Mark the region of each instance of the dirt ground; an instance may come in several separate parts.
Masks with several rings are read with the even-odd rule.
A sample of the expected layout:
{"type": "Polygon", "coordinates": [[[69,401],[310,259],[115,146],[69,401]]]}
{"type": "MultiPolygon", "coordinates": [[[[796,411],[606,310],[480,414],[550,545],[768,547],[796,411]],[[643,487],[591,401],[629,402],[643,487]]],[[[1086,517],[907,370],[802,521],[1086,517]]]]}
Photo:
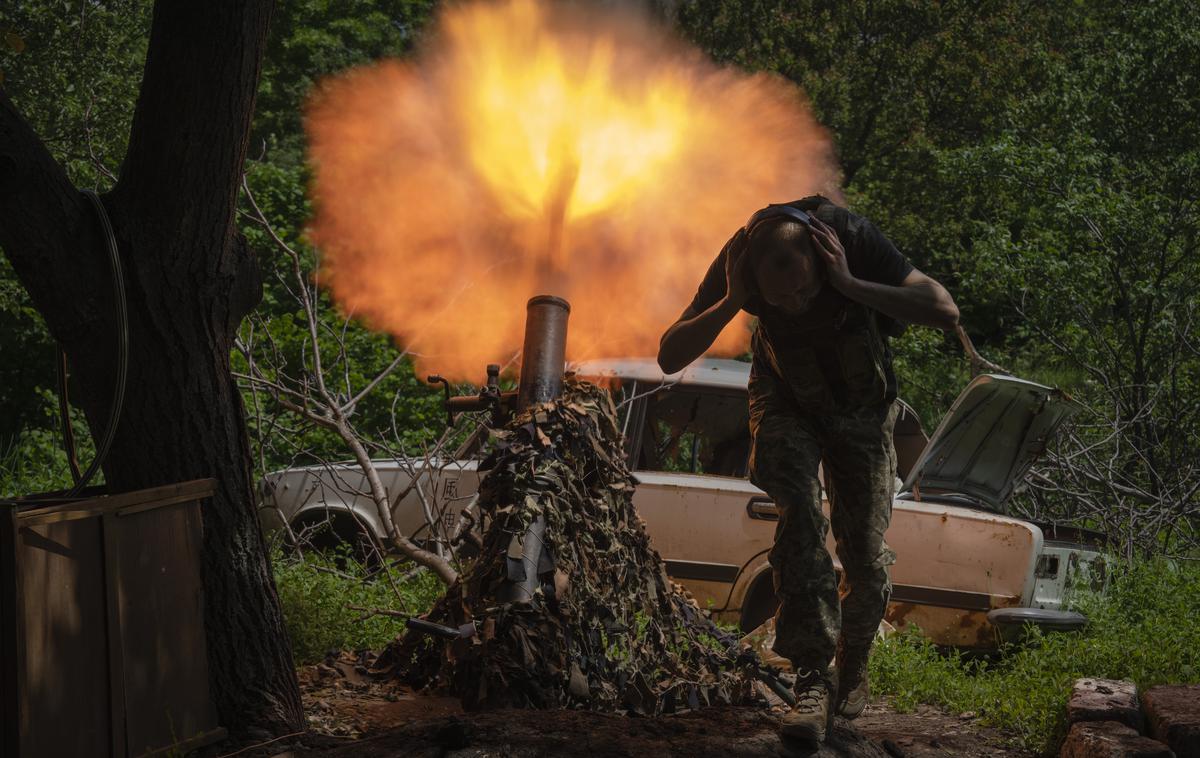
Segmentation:
{"type": "Polygon", "coordinates": [[[938,758],[956,756],[1032,757],[1030,753],[1008,745],[1003,735],[978,723],[971,714],[950,714],[925,706],[913,713],[899,714],[885,702],[874,703],[854,723],[838,720],[833,735],[821,749],[781,741],[776,724],[778,712],[765,707],[716,707],[652,719],[577,711],[499,711],[465,714],[456,699],[418,695],[392,683],[375,681],[349,655],[299,671],[311,733],[242,752],[239,756],[290,758],[398,758],[402,756],[464,758],[585,755],[592,756],[755,756],[806,756],[938,758]]]}

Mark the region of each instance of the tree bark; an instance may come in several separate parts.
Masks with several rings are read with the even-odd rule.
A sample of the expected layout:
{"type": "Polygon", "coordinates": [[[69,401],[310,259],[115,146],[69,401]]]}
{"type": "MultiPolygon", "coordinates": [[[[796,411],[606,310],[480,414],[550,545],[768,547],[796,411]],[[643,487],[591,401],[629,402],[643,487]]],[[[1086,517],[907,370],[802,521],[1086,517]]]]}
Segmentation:
{"type": "MultiPolygon", "coordinates": [[[[211,476],[219,482],[215,496],[203,505],[203,566],[211,689],[222,725],[236,735],[292,732],[304,726],[292,656],[254,507],[250,452],[240,394],[230,372],[230,351],[237,326],[262,295],[259,271],[235,224],[236,201],[272,4],[269,0],[171,0],[155,6],[145,73],[119,182],[103,200],[116,233],[124,268],[130,323],[128,384],[116,437],[103,469],[109,490],[116,492],[211,476]]],[[[0,89],[0,243],[49,328],[67,352],[89,426],[97,436],[105,428],[115,367],[116,333],[108,261],[93,212],[0,89]]]]}

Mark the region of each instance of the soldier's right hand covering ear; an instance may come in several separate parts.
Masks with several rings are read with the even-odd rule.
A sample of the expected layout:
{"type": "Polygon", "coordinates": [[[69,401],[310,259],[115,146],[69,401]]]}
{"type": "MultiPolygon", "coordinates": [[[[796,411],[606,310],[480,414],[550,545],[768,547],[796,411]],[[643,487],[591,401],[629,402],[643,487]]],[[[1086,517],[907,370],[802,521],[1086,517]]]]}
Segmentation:
{"type": "Polygon", "coordinates": [[[726,243],[720,255],[724,258],[726,278],[726,297],[740,307],[745,303],[752,289],[752,272],[749,271],[748,262],[750,256],[747,254],[748,238],[745,228],[740,228],[726,243]]]}

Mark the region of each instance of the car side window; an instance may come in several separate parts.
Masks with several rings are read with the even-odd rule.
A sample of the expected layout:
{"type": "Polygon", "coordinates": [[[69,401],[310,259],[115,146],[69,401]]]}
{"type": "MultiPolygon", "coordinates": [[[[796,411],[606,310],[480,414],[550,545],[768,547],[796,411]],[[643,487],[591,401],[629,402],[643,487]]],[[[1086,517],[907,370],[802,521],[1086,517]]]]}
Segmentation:
{"type": "Polygon", "coordinates": [[[651,394],[644,398],[645,414],[641,429],[636,465],[637,470],[702,474],[736,477],[747,476],[750,447],[747,400],[744,393],[683,387],[675,387],[651,394]]]}

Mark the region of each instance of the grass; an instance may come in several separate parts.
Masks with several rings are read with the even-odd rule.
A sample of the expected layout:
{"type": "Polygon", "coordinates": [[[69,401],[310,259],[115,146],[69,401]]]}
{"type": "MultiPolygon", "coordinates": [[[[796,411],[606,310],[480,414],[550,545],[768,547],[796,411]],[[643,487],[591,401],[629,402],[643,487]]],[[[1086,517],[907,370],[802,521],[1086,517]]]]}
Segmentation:
{"type": "Polygon", "coordinates": [[[1054,753],[1065,734],[1065,706],[1073,681],[1083,676],[1133,680],[1141,690],[1157,684],[1200,682],[1200,568],[1194,564],[1178,565],[1159,560],[1117,565],[1105,596],[1081,596],[1074,606],[1091,619],[1087,630],[1079,634],[1039,633],[1032,629],[1026,645],[1005,648],[994,661],[970,660],[956,654],[942,654],[915,630],[907,630],[879,644],[871,657],[870,672],[873,693],[889,695],[895,707],[904,712],[919,703],[935,704],[957,712],[973,711],[985,722],[1011,734],[1023,747],[1045,754],[1054,753]]]}
{"type": "MultiPolygon", "coordinates": [[[[1080,594],[1074,605],[1091,619],[1086,631],[1076,634],[1042,634],[1031,628],[1025,645],[1008,647],[992,660],[970,659],[958,654],[940,652],[915,629],[906,630],[877,645],[870,662],[873,693],[887,696],[900,712],[925,702],[957,712],[975,711],[983,722],[1002,729],[1024,747],[1047,755],[1055,751],[1065,733],[1065,704],[1074,680],[1084,676],[1132,680],[1142,689],[1158,684],[1200,682],[1200,565],[1177,565],[1159,560],[1115,565],[1105,596],[1080,594]]],[[[356,563],[310,552],[303,559],[273,551],[276,581],[297,665],[319,662],[329,650],[380,649],[403,630],[403,619],[377,616],[365,620],[347,605],[405,610],[417,615],[426,612],[444,588],[429,571],[403,579],[407,566],[388,568],[399,587],[400,600],[383,574],[370,575],[356,563]]]]}
{"type": "MultiPolygon", "coordinates": [[[[42,391],[42,401],[45,412],[46,428],[31,426],[23,429],[14,437],[0,436],[0,498],[12,498],[69,488],[73,483],[67,455],[63,448],[61,433],[57,430],[57,407],[50,391],[42,391]]],[[[94,447],[81,413],[73,410],[72,414],[76,438],[78,463],[81,469],[86,469],[94,457],[94,447]]],[[[103,483],[103,474],[99,471],[90,484],[103,483]]]]}
{"type": "Polygon", "coordinates": [[[362,611],[349,609],[351,605],[408,612],[415,616],[426,613],[445,588],[432,572],[426,571],[404,578],[411,566],[403,564],[388,567],[399,591],[399,595],[381,571],[372,575],[354,561],[307,551],[302,559],[276,548],[271,554],[279,597],[297,666],[321,661],[328,651],[380,649],[395,638],[404,629],[404,619],[377,615],[364,620],[362,611]]]}

